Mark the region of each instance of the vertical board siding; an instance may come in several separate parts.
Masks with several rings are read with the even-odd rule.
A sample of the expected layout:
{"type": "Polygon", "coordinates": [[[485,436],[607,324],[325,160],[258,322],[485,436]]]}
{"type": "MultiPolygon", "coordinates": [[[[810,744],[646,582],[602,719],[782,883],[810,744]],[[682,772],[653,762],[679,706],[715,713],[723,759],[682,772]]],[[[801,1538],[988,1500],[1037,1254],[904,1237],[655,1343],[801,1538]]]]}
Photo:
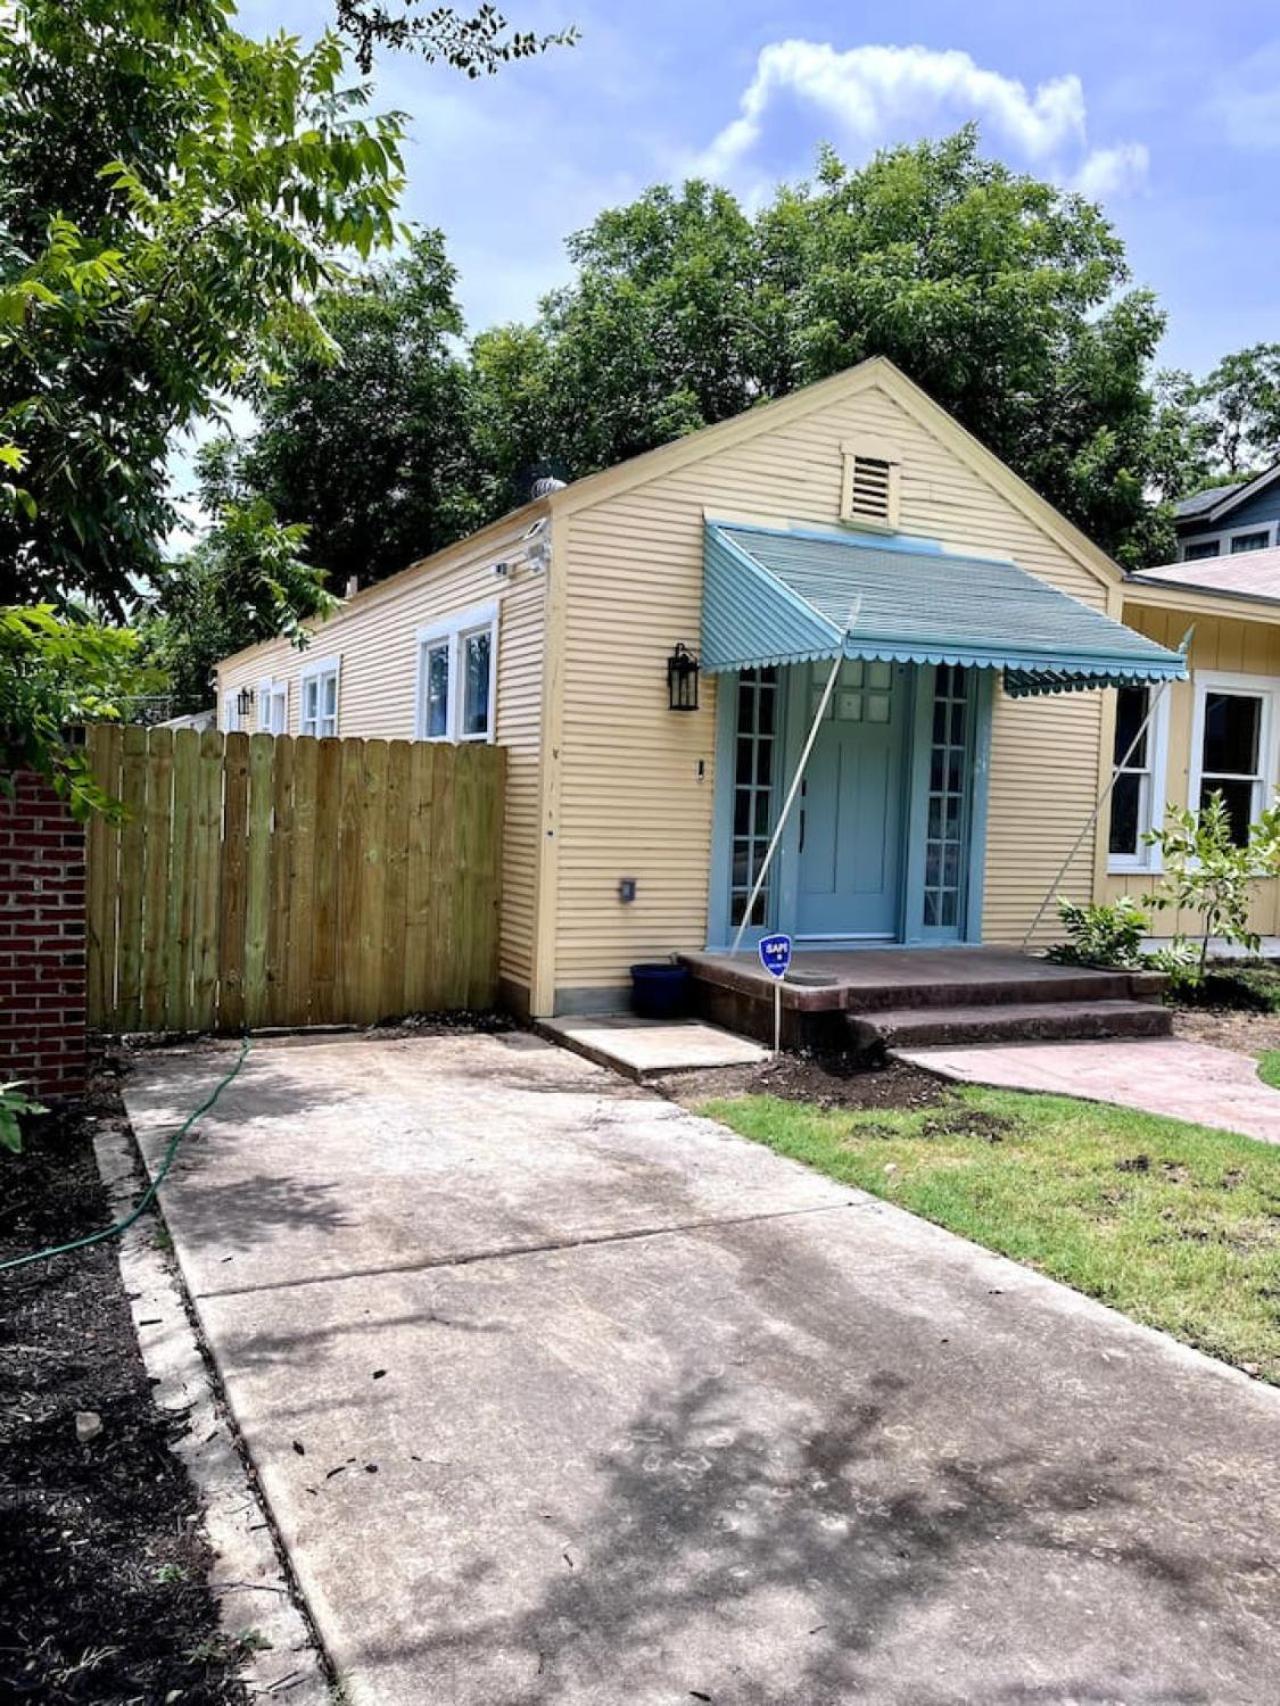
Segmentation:
{"type": "Polygon", "coordinates": [[[87,895],[91,1024],[107,1030],[222,1031],[341,1022],[367,1023],[408,1013],[493,1004],[497,992],[506,752],[487,745],[450,746],[137,729],[99,725],[87,730],[87,752],[94,776],[124,807],[119,825],[97,818],[90,827],[87,895]]]}
{"type": "MultiPolygon", "coordinates": [[[[1209,616],[1190,617],[1186,612],[1127,603],[1123,618],[1132,627],[1163,644],[1176,648],[1194,619],[1195,629],[1189,659],[1191,679],[1171,686],[1166,774],[1162,780],[1165,800],[1181,806],[1195,803],[1189,798],[1196,671],[1258,675],[1260,687],[1280,687],[1280,625],[1209,616]]],[[[1270,879],[1254,884],[1249,926],[1261,936],[1280,935],[1280,880],[1270,879]]],[[[1099,899],[1113,900],[1126,893],[1140,899],[1160,886],[1154,873],[1107,873],[1099,899]]],[[[1176,934],[1199,935],[1200,917],[1181,908],[1154,912],[1152,930],[1160,936],[1176,934]]]]}
{"type": "MultiPolygon", "coordinates": [[[[410,742],[414,740],[419,628],[475,606],[498,603],[498,641],[494,740],[508,751],[504,808],[503,883],[499,925],[502,976],[523,987],[531,981],[539,833],[546,576],[520,563],[500,577],[494,567],[516,556],[529,523],[527,516],[507,533],[494,530],[478,541],[466,542],[357,594],[334,617],[314,630],[308,650],[301,651],[284,638],[264,643],[225,661],[219,668],[217,705],[247,687],[256,694],[264,678],[288,684],[288,733],[300,734],[301,674],[311,657],[335,655],[341,659],[338,736],[410,742]]],[[[316,905],[325,906],[337,873],[323,868],[323,855],[317,849],[316,905]]],[[[321,792],[341,789],[340,767],[317,781],[321,792]]],[[[398,875],[391,873],[390,908],[399,907],[398,875]]],[[[388,989],[395,980],[388,967],[383,981],[388,989]]]]}
{"type": "MultiPolygon", "coordinates": [[[[1098,577],[883,389],[871,386],[572,513],[567,521],[567,625],[555,984],[561,990],[620,986],[630,963],[706,945],[715,780],[716,682],[703,678],[699,713],[674,716],[667,707],[665,660],[678,640],[697,647],[701,615],[704,512],[832,527],[840,522],[842,442],[854,437],[889,443],[901,458],[900,529],[954,547],[1000,554],[1094,608],[1106,609],[1107,588],[1098,577]],[[637,900],[623,907],[616,897],[622,875],[638,879],[637,900]]],[[[1097,791],[1101,694],[1013,702],[998,695],[993,721],[983,930],[992,942],[1017,942],[1091,808],[1097,791]]],[[[1072,867],[1085,894],[1092,880],[1091,848],[1072,867]]]]}

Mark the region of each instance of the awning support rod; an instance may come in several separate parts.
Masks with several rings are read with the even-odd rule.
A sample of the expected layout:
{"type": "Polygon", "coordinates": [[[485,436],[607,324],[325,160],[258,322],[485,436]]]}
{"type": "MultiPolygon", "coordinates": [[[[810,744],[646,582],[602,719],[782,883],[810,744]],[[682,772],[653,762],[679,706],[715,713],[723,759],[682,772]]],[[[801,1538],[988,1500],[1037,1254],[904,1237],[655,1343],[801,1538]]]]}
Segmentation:
{"type": "Polygon", "coordinates": [[[738,953],[742,939],[752,917],[756,901],[763,887],[803,780],[806,767],[833,691],[844,656],[844,643],[853,627],[861,602],[861,595],[857,595],[850,610],[840,648],[835,657],[820,702],[816,711],[792,781],[755,883],[752,889],[730,951],[732,957],[738,953]]]}
{"type": "MultiPolygon", "coordinates": [[[[1120,762],[1113,765],[1110,778],[1100,794],[1090,815],[1055,875],[1020,945],[1020,951],[1025,952],[1062,880],[1084,841],[1096,825],[1102,810],[1110,798],[1117,780],[1140,745],[1151,724],[1161,700],[1172,685],[1172,678],[1161,682],[1156,692],[1150,695],[1147,714],[1120,762]]],[[[1195,631],[1194,623],[1186,632],[1179,648],[1186,659],[1195,631]]]]}

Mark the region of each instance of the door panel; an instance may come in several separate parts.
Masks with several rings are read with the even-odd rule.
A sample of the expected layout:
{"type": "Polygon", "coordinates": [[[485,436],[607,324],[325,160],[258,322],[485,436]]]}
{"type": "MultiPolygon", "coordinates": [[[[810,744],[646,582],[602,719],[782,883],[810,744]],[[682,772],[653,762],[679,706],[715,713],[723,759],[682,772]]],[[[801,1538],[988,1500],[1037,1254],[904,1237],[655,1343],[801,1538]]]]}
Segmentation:
{"type": "MultiPolygon", "coordinates": [[[[870,936],[893,939],[898,933],[902,820],[902,768],[907,709],[907,671],[900,666],[854,660],[845,662],[811,755],[804,784],[795,933],[802,936],[870,936]]],[[[810,672],[809,693],[810,715],[820,701],[829,665],[816,665],[810,672]]]]}

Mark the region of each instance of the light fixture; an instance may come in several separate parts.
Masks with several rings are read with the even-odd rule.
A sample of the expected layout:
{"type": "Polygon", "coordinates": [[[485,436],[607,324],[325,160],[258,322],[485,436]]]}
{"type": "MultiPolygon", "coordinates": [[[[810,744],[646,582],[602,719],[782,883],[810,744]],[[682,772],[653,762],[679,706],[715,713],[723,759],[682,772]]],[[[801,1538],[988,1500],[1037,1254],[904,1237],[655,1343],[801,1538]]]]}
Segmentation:
{"type": "Polygon", "coordinates": [[[248,718],[252,712],[254,704],[254,691],[252,687],[246,686],[239,691],[236,702],[238,717],[242,719],[248,718]]]}
{"type": "Polygon", "coordinates": [[[698,699],[699,659],[682,643],[678,643],[667,661],[667,674],[669,698],[669,707],[672,711],[689,712],[698,710],[698,699]]]}

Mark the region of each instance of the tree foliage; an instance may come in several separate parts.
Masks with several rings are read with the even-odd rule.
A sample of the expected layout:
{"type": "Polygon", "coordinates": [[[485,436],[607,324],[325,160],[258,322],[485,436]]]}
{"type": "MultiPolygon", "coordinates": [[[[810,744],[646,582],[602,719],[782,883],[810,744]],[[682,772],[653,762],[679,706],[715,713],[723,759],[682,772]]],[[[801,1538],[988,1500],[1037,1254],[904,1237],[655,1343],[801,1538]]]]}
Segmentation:
{"type": "Polygon", "coordinates": [[[419,232],[397,261],[317,297],[317,319],[338,351],[337,359],[305,353],[258,398],[259,429],[246,447],[224,441],[205,455],[202,465],[203,505],[213,514],[226,499],[264,498],[282,522],[307,525],[307,555],[340,591],[353,574],[364,580],[380,578],[441,547],[481,521],[469,433],[469,390],[466,363],[456,348],[464,327],[455,295],[455,275],[438,232],[419,232]]]}
{"type": "Polygon", "coordinates": [[[160,571],[141,631],[149,659],[165,674],[176,712],[197,711],[210,704],[212,671],[220,659],[257,642],[285,634],[299,648],[307,644],[306,622],[332,614],[338,603],[325,588],[325,576],[306,559],[306,526],[282,524],[263,497],[227,497],[219,504],[217,520],[190,554],[160,571]]]}
{"type": "Polygon", "coordinates": [[[1163,376],[1162,382],[1172,405],[1181,412],[1185,425],[1186,458],[1183,495],[1216,484],[1243,481],[1280,462],[1280,343],[1260,343],[1225,356],[1199,381],[1182,371],[1163,376]]]}
{"type": "Polygon", "coordinates": [[[449,6],[424,8],[422,0],[334,0],[337,29],[355,45],[357,64],[367,74],[379,49],[415,52],[430,62],[442,62],[472,78],[497,72],[504,64],[538,55],[553,46],[571,45],[578,38],[575,28],[542,34],[511,29],[506,18],[490,4],[483,4],[471,15],[449,6]]]}
{"type": "Polygon", "coordinates": [[[101,624],[79,613],[61,615],[48,605],[29,607],[0,606],[0,791],[11,791],[14,773],[30,769],[44,776],[79,818],[94,810],[110,810],[113,804],[91,777],[81,750],[63,739],[68,724],[117,718],[122,702],[159,684],[153,673],[141,664],[139,634],[126,628],[101,624]]]}
{"type": "Polygon", "coordinates": [[[401,175],[398,116],[367,117],[367,87],[346,81],[343,47],[332,33],[308,48],[286,35],[257,43],[233,29],[231,0],[14,0],[12,24],[0,39],[0,440],[6,443],[12,499],[0,512],[0,597],[15,600],[83,593],[118,612],[136,578],[154,569],[157,542],[172,524],[164,461],[174,433],[234,396],[251,393],[299,347],[315,354],[329,345],[310,303],[345,247],[363,255],[392,240],[401,175]]]}
{"type": "Polygon", "coordinates": [[[815,181],[783,189],[753,217],[727,191],[699,183],[650,190],[629,206],[604,213],[570,244],[577,279],[547,299],[536,327],[477,341],[477,363],[491,413],[510,424],[506,460],[520,467],[534,450],[578,476],[877,354],[888,356],[1037,489],[1124,562],[1142,563],[1171,543],[1167,517],[1150,498],[1166,481],[1167,428],[1147,375],[1165,320],[1150,292],[1132,288],[1121,241],[1096,205],[981,156],[972,128],[948,139],[888,150],[854,171],[825,151],[815,181]]]}

